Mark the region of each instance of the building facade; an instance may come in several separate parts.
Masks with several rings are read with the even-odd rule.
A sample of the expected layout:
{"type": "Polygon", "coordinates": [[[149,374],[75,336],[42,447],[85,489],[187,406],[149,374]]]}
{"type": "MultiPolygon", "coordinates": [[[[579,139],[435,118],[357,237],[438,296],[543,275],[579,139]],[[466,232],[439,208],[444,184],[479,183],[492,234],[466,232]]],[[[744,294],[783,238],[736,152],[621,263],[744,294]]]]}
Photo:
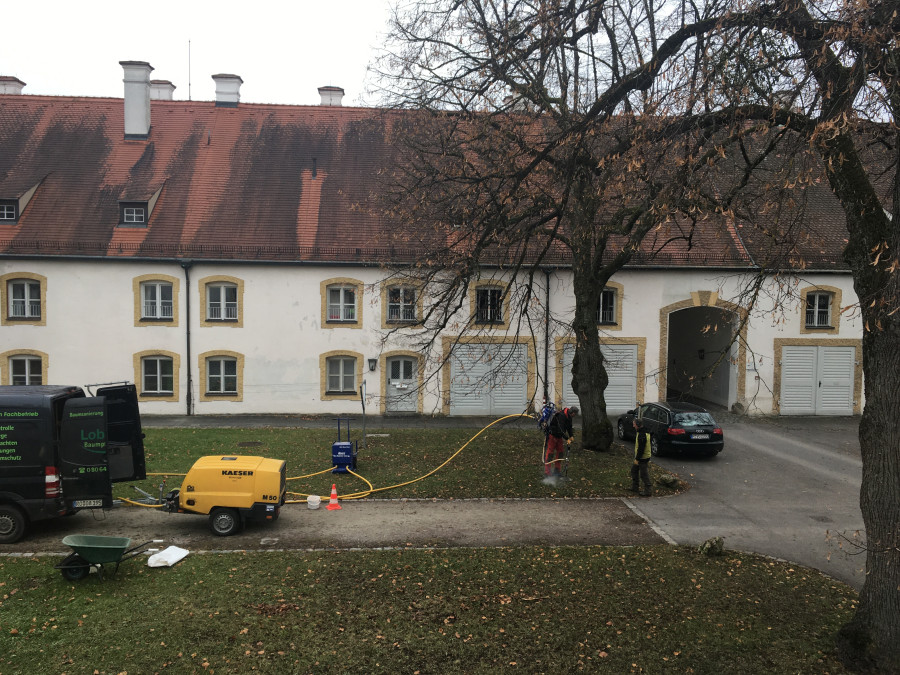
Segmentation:
{"type": "MultiPolygon", "coordinates": [[[[486,271],[439,339],[429,341],[419,324],[429,301],[428,289],[394,276],[393,268],[410,262],[410,254],[393,248],[390,230],[372,204],[378,170],[390,161],[389,121],[380,110],[342,107],[337,88],[325,88],[322,106],[277,106],[240,103],[240,77],[218,74],[216,102],[173,101],[171,83],[149,80],[149,64],[124,61],[125,93],[123,100],[28,96],[7,77],[0,96],[0,384],[91,384],[124,381],[137,382],[143,414],[346,414],[366,410],[388,414],[503,415],[539,407],[544,397],[569,405],[575,403],[570,381],[575,338],[567,328],[574,309],[571,273],[565,264],[545,269],[527,314],[517,312],[511,290],[527,281],[498,269],[486,271]]],[[[862,407],[861,333],[852,283],[836,248],[800,274],[767,277],[762,300],[750,306],[745,291],[753,269],[750,246],[745,254],[714,265],[689,255],[625,267],[606,287],[596,313],[611,383],[605,392],[610,414],[644,402],[688,394],[713,405],[761,414],[851,415],[862,407]]]]}

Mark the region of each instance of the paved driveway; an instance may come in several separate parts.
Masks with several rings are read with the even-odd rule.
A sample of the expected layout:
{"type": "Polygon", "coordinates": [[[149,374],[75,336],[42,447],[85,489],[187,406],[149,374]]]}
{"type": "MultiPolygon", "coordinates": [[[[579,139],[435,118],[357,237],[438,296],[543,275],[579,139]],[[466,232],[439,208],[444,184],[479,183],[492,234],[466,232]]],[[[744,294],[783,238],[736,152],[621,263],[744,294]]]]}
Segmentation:
{"type": "Polygon", "coordinates": [[[864,527],[859,505],[861,466],[857,433],[859,418],[804,418],[748,419],[716,414],[726,434],[725,450],[716,458],[661,458],[657,463],[682,476],[693,488],[685,494],[666,498],[635,500],[635,507],[678,544],[698,544],[713,536],[723,536],[727,548],[751,551],[790,560],[820,570],[859,589],[864,579],[865,554],[856,544],[864,527]]]}

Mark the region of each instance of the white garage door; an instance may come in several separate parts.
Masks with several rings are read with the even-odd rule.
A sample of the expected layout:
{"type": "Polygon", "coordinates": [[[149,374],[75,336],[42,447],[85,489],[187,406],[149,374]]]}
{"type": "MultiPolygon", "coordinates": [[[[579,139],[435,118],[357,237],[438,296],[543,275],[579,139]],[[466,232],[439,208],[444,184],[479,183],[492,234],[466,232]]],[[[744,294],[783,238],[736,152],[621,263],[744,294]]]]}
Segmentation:
{"type": "Polygon", "coordinates": [[[466,344],[455,347],[451,358],[450,415],[498,415],[520,413],[527,407],[527,346],[519,344],[510,345],[500,344],[466,344]]]}
{"type": "Polygon", "coordinates": [[[782,366],[780,411],[781,415],[853,415],[854,377],[856,351],[854,347],[824,346],[784,346],[782,350],[782,366]]]}
{"type": "MultiPolygon", "coordinates": [[[[618,414],[634,408],[636,404],[637,390],[637,344],[601,344],[601,351],[604,357],[609,383],[604,393],[608,414],[618,414]]],[[[563,358],[563,406],[577,405],[578,401],[571,384],[575,346],[570,344],[564,347],[563,358]]]]}

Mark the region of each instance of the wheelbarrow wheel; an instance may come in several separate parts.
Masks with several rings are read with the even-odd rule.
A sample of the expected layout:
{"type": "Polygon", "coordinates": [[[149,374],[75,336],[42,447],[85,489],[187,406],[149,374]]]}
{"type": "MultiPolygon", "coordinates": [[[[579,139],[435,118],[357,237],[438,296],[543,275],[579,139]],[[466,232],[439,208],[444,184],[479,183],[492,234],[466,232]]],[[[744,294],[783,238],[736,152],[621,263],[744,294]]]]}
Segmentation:
{"type": "Polygon", "coordinates": [[[219,536],[228,536],[236,534],[242,529],[242,521],[238,512],[234,509],[229,508],[217,507],[210,512],[209,521],[210,528],[213,533],[219,536]]]}
{"type": "Polygon", "coordinates": [[[74,553],[66,557],[61,564],[60,570],[63,577],[70,581],[77,581],[82,579],[88,575],[90,571],[90,564],[78,554],[74,553]]]}

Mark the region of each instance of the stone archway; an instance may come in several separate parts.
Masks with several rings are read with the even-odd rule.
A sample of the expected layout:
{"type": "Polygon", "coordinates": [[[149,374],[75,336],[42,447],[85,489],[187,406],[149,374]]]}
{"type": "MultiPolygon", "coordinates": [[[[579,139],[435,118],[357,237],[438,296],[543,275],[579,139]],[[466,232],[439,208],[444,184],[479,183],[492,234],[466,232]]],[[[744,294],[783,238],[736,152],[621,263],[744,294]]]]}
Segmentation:
{"type": "Polygon", "coordinates": [[[745,403],[746,370],[744,366],[746,359],[747,311],[739,305],[720,299],[716,291],[694,291],[689,298],[660,308],[660,344],[658,386],[658,400],[666,401],[670,387],[677,379],[701,372],[702,366],[707,359],[710,366],[717,361],[722,353],[717,350],[723,340],[711,338],[709,329],[704,332],[705,327],[716,323],[715,318],[725,318],[733,328],[739,326],[740,336],[735,347],[729,347],[729,352],[720,363],[728,366],[727,393],[724,402],[729,409],[736,403],[745,403]],[[679,321],[679,343],[673,347],[683,356],[690,354],[696,363],[683,364],[679,374],[669,372],[672,359],[670,340],[674,313],[690,309],[690,315],[679,321]],[[701,347],[695,351],[685,348],[693,337],[701,347]],[[693,325],[697,328],[693,334],[684,335],[684,327],[693,325]],[[713,347],[712,353],[705,354],[705,344],[713,347]]]}

